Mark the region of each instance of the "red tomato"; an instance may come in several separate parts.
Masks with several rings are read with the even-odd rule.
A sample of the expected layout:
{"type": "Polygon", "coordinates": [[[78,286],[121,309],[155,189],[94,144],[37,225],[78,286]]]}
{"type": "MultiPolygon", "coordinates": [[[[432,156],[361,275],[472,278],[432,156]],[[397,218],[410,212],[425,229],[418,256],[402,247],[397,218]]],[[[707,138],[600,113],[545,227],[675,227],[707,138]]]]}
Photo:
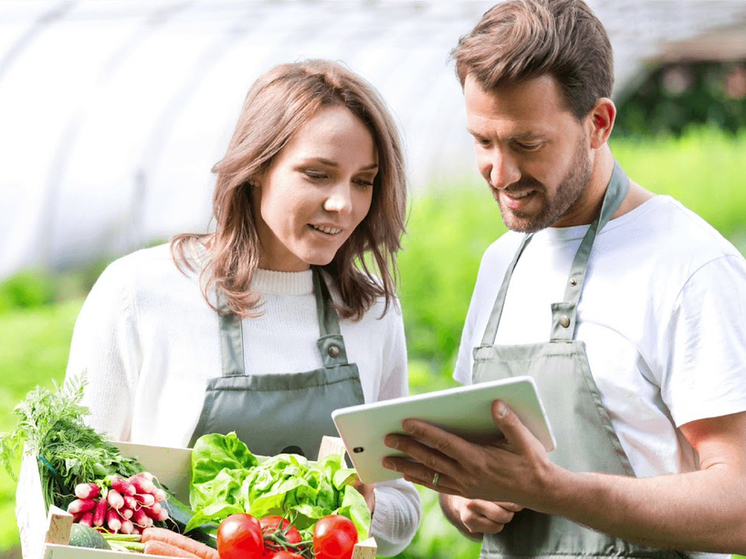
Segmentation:
{"type": "Polygon", "coordinates": [[[219,526],[217,534],[217,547],[220,559],[261,559],[264,553],[264,545],[261,526],[258,520],[250,514],[239,513],[228,516],[219,526]]]}
{"type": "Polygon", "coordinates": [[[301,555],[285,550],[273,554],[264,556],[270,559],[305,559],[301,555]]]}
{"type": "Polygon", "coordinates": [[[290,525],[289,520],[278,515],[271,515],[265,517],[260,520],[260,524],[264,537],[275,534],[279,531],[284,532],[285,539],[288,543],[295,544],[302,542],[300,533],[296,527],[292,526],[288,529],[290,525]]]}
{"type": "Polygon", "coordinates": [[[319,520],[315,525],[313,537],[314,550],[316,554],[316,559],[350,559],[352,555],[354,546],[358,540],[358,534],[353,522],[349,519],[340,515],[327,515],[319,520]]]}

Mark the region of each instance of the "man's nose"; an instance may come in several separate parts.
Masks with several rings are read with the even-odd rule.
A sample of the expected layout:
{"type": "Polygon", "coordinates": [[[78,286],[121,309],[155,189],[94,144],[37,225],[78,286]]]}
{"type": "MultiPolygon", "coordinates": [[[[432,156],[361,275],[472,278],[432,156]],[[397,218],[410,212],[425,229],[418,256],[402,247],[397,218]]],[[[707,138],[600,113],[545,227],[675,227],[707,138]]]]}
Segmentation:
{"type": "Polygon", "coordinates": [[[513,158],[502,150],[498,149],[492,149],[489,155],[488,166],[484,176],[492,188],[500,190],[518,181],[521,175],[518,166],[513,158]]]}

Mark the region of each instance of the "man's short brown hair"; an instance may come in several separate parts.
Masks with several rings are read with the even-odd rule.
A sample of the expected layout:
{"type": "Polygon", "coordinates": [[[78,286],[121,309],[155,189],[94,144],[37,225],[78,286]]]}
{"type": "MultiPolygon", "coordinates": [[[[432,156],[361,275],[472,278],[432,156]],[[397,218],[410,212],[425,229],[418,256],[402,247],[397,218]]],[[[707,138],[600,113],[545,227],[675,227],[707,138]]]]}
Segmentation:
{"type": "Polygon", "coordinates": [[[456,62],[456,71],[463,87],[467,75],[471,75],[487,91],[548,74],[554,77],[560,86],[567,108],[579,119],[585,117],[600,97],[611,97],[613,86],[613,52],[606,30],[588,6],[581,0],[509,0],[490,8],[471,32],[461,38],[451,55],[456,62]]]}

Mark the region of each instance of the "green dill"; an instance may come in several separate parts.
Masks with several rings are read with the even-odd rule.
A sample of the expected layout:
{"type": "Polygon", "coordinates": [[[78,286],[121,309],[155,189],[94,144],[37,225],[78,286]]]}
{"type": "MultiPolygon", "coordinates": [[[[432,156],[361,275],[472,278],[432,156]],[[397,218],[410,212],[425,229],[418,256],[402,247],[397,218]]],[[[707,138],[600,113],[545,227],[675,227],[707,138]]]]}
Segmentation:
{"type": "Polygon", "coordinates": [[[82,376],[75,380],[66,381],[61,387],[54,383],[54,391],[38,386],[27,394],[26,398],[15,407],[14,412],[19,418],[18,424],[10,433],[0,433],[0,465],[16,480],[11,464],[25,452],[37,456],[44,497],[47,510],[51,504],[65,508],[74,498],[74,488],[79,483],[90,482],[114,473],[127,477],[143,470],[133,458],[125,458],[110,440],[84,423],[84,417],[90,413],[81,403],[86,379],[82,376]]]}

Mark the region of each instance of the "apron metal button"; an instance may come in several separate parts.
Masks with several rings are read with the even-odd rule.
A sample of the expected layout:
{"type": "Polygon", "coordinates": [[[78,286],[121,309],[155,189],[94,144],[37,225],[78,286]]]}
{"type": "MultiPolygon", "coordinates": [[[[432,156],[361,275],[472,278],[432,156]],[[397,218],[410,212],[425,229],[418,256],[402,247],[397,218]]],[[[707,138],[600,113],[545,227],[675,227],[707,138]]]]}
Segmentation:
{"type": "Polygon", "coordinates": [[[561,326],[564,328],[568,328],[570,324],[570,319],[566,316],[562,316],[559,321],[561,326]]]}
{"type": "Polygon", "coordinates": [[[569,281],[570,285],[574,287],[575,286],[577,285],[577,280],[575,278],[571,278],[569,281]]]}
{"type": "Polygon", "coordinates": [[[339,347],[335,345],[331,345],[328,349],[328,354],[333,358],[339,357],[340,351],[339,347]]]}

